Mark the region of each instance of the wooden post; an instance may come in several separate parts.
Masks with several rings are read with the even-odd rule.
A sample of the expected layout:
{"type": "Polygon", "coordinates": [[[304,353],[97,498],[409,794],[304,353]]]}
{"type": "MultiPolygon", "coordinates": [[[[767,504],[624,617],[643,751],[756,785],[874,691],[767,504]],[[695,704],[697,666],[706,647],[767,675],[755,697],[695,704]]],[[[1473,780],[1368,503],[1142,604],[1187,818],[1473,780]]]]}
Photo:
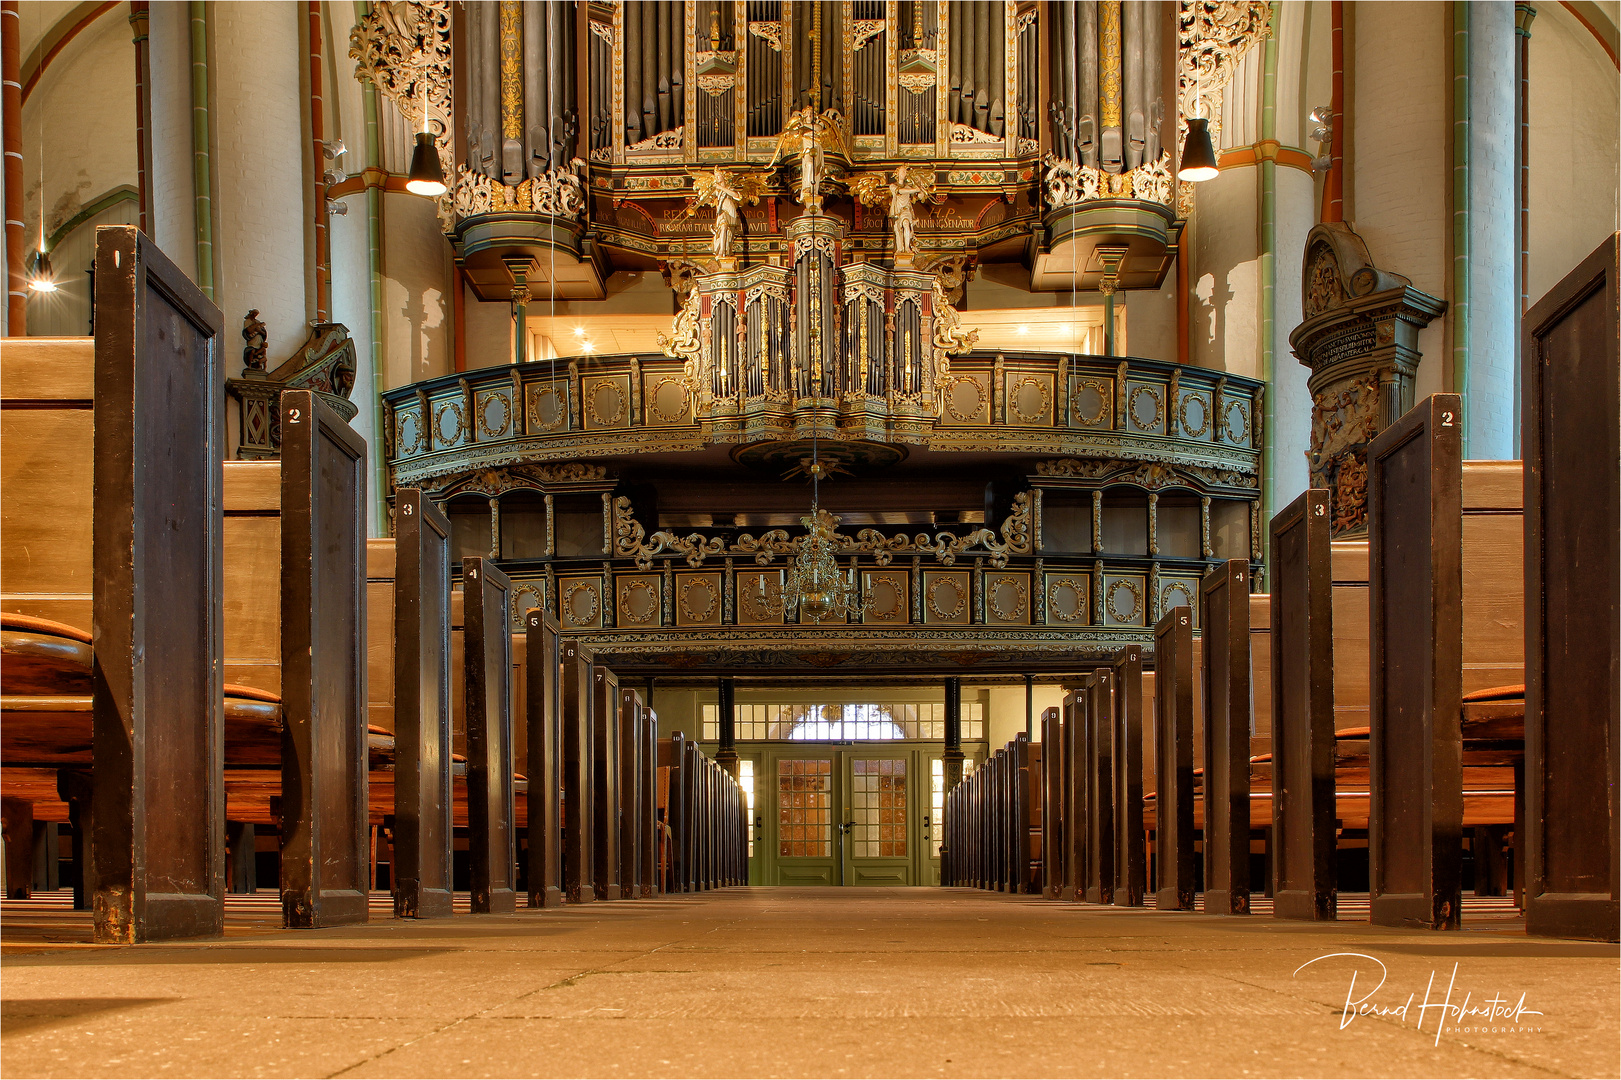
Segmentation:
{"type": "Polygon", "coordinates": [[[1125,906],[1143,906],[1146,889],[1147,874],[1143,804],[1142,668],[1139,647],[1128,646],[1117,651],[1113,662],[1114,686],[1113,702],[1115,861],[1115,904],[1125,906]]]}
{"type": "Polygon", "coordinates": [[[618,743],[619,839],[619,868],[618,881],[621,897],[632,900],[641,895],[642,875],[642,761],[646,740],[644,734],[646,718],[640,694],[629,688],[620,690],[618,743]]]}
{"type": "Polygon", "coordinates": [[[663,883],[659,873],[659,832],[657,816],[658,794],[659,743],[657,717],[651,706],[651,694],[645,714],[640,779],[640,801],[642,850],[641,887],[643,897],[658,896],[662,891],[663,883]]]}
{"type": "Polygon", "coordinates": [[[1193,743],[1193,674],[1192,608],[1183,606],[1170,609],[1155,626],[1155,707],[1157,892],[1156,907],[1162,910],[1194,910],[1195,890],[1193,743]]]}
{"type": "Polygon", "coordinates": [[[1062,813],[1062,725],[1060,709],[1051,707],[1043,711],[1041,725],[1042,771],[1043,780],[1042,803],[1042,895],[1049,899],[1058,899],[1061,891],[1064,871],[1062,858],[1064,821],[1062,813]]]}
{"type": "Polygon", "coordinates": [[[475,913],[507,913],[516,910],[516,840],[514,800],[514,758],[510,709],[511,635],[508,616],[512,591],[509,579],[490,559],[470,556],[463,559],[464,595],[464,655],[468,809],[471,882],[471,910],[475,913]]]}
{"type": "Polygon", "coordinates": [[[540,608],[531,608],[525,616],[527,760],[528,791],[527,860],[528,907],[535,908],[555,907],[562,903],[561,874],[563,856],[561,782],[561,657],[557,623],[540,608]]]}
{"type": "Polygon", "coordinates": [[[228,891],[232,894],[252,894],[257,891],[256,852],[257,831],[255,823],[227,821],[228,891]]]}
{"type": "Polygon", "coordinates": [[[585,903],[595,900],[592,866],[593,849],[592,836],[592,710],[594,686],[593,653],[575,640],[567,640],[562,645],[562,728],[563,860],[562,888],[567,902],[585,903]]]}
{"type": "Polygon", "coordinates": [[[371,882],[368,829],[368,758],[365,627],[366,449],[363,439],[313,392],[288,390],[282,393],[282,600],[281,647],[285,725],[282,762],[281,883],[284,923],[289,927],[316,927],[366,921],[371,882]]]}
{"type": "Polygon", "coordinates": [[[1205,891],[1204,909],[1207,913],[1247,914],[1249,909],[1249,773],[1250,721],[1249,574],[1246,560],[1231,559],[1213,569],[1203,579],[1200,586],[1204,649],[1202,666],[1204,751],[1203,772],[1205,891]]]}
{"type": "Polygon", "coordinates": [[[1065,836],[1064,866],[1065,872],[1060,898],[1066,901],[1084,899],[1084,864],[1086,852],[1082,787],[1084,768],[1084,691],[1078,689],[1066,695],[1063,704],[1062,754],[1063,758],[1064,805],[1063,816],[1065,836]]]}
{"type": "Polygon", "coordinates": [[[395,503],[394,688],[395,776],[391,879],[396,918],[449,917],[453,908],[450,688],[450,523],[419,488],[398,489],[395,503]]]}
{"type": "Polygon", "coordinates": [[[223,401],[218,339],[222,315],[146,237],[129,225],[97,230],[94,431],[93,589],[94,935],[97,942],[128,943],[221,933],[224,885],[223,700],[223,401]]]}
{"type": "Polygon", "coordinates": [[[1337,918],[1336,853],[1336,803],[1332,568],[1328,489],[1309,489],[1273,518],[1270,526],[1272,786],[1273,790],[1272,881],[1276,917],[1328,921],[1337,918]]]}
{"type": "Polygon", "coordinates": [[[1462,811],[1462,518],[1461,401],[1458,395],[1438,394],[1426,399],[1375,438],[1368,450],[1370,586],[1370,922],[1454,930],[1460,927],[1462,811]]]}
{"type": "Polygon", "coordinates": [[[619,728],[621,707],[618,678],[604,666],[596,665],[594,673],[594,697],[592,713],[592,877],[596,900],[617,900],[622,897],[619,876],[620,809],[619,786],[619,728]]]}
{"type": "Polygon", "coordinates": [[[1112,670],[1098,667],[1087,681],[1086,731],[1086,804],[1085,808],[1088,856],[1085,900],[1090,903],[1113,904],[1115,882],[1115,837],[1113,779],[1113,687],[1112,670]]]}
{"type": "Polygon", "coordinates": [[[1618,799],[1618,749],[1621,745],[1621,619],[1616,602],[1621,589],[1621,543],[1617,535],[1620,446],[1618,442],[1618,312],[1621,296],[1617,238],[1613,235],[1532,308],[1525,320],[1523,383],[1526,725],[1526,912],[1528,933],[1616,940],[1621,917],[1621,803],[1618,799]]]}

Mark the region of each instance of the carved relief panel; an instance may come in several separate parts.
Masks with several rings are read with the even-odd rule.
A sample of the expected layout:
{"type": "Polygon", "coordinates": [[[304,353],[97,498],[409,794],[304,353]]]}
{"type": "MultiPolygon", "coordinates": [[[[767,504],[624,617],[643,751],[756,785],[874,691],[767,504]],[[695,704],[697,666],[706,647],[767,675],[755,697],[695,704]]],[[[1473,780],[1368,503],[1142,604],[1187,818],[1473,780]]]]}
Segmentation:
{"type": "Polygon", "coordinates": [[[1145,577],[1141,575],[1120,574],[1106,574],[1103,578],[1103,603],[1104,625],[1119,626],[1145,626],[1148,612],[1145,577]]]}
{"type": "Polygon", "coordinates": [[[925,624],[936,625],[967,625],[970,621],[970,573],[966,571],[925,571],[923,575],[923,607],[925,624]]]}
{"type": "Polygon", "coordinates": [[[903,571],[888,570],[884,571],[862,571],[863,596],[871,599],[871,607],[862,615],[862,622],[869,625],[903,625],[908,623],[908,574],[903,571]]]}
{"type": "Polygon", "coordinates": [[[1070,426],[1088,428],[1109,428],[1113,426],[1113,382],[1106,379],[1071,377],[1068,399],[1068,421],[1070,426]]]}
{"type": "Polygon", "coordinates": [[[1078,626],[1087,625],[1091,622],[1090,599],[1092,586],[1090,573],[1047,573],[1044,583],[1048,625],[1065,626],[1078,626]]]}
{"type": "Polygon", "coordinates": [[[658,574],[622,574],[615,577],[616,620],[619,628],[655,628],[661,625],[661,580],[658,574]]]}
{"type": "Polygon", "coordinates": [[[1127,383],[1126,398],[1126,413],[1130,431],[1162,435],[1165,431],[1167,389],[1164,384],[1132,381],[1127,383]]]}
{"type": "Polygon", "coordinates": [[[675,426],[692,424],[692,417],[690,395],[682,378],[676,374],[647,373],[643,376],[645,421],[650,426],[675,426]]]}
{"type": "Polygon", "coordinates": [[[568,394],[566,380],[557,379],[526,383],[525,390],[528,431],[535,434],[567,431],[569,424],[568,394]]]}
{"type": "Polygon", "coordinates": [[[625,375],[590,376],[582,380],[583,427],[588,430],[614,429],[627,427],[630,422],[630,406],[629,377],[625,375]]]}
{"type": "Polygon", "coordinates": [[[1051,377],[1027,373],[1011,372],[1005,376],[1006,423],[1016,425],[1050,427],[1053,422],[1053,381],[1051,377]]]}
{"type": "Polygon", "coordinates": [[[736,623],[742,626],[779,626],[785,624],[782,605],[771,603],[771,597],[781,595],[783,572],[779,569],[758,570],[757,569],[738,570],[736,577],[736,623]]]}
{"type": "Polygon", "coordinates": [[[990,423],[991,405],[991,395],[986,375],[982,374],[957,374],[946,379],[941,420],[941,426],[982,426],[990,423]]]}
{"type": "Polygon", "coordinates": [[[1030,598],[1030,576],[1024,573],[995,572],[985,575],[985,618],[988,625],[1015,626],[1029,625],[1031,609],[1030,598]]]}
{"type": "Polygon", "coordinates": [[[558,580],[559,600],[559,622],[564,629],[601,629],[603,610],[603,581],[601,575],[584,577],[563,577],[558,580]]]}
{"type": "Polygon", "coordinates": [[[699,573],[680,573],[675,576],[675,605],[676,625],[680,627],[717,626],[722,622],[723,600],[721,572],[703,572],[699,573]]]}
{"type": "Polygon", "coordinates": [[[509,435],[512,427],[513,411],[510,391],[494,390],[475,393],[474,410],[476,437],[478,441],[503,438],[509,435]]]}
{"type": "Polygon", "coordinates": [[[1184,606],[1191,608],[1194,616],[1193,624],[1196,629],[1199,625],[1199,578],[1195,576],[1180,576],[1167,574],[1162,576],[1160,581],[1157,614],[1161,615],[1175,607],[1184,606]]]}

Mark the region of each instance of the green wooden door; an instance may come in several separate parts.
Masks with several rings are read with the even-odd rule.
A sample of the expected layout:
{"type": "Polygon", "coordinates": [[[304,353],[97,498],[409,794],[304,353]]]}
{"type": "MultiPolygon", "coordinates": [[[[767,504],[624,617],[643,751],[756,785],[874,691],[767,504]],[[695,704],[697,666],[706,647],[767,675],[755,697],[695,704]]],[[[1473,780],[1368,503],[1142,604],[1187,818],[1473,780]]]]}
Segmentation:
{"type": "Polygon", "coordinates": [[[918,767],[922,755],[917,750],[894,748],[842,752],[842,778],[844,782],[844,883],[853,886],[907,886],[921,883],[922,850],[925,836],[923,826],[929,807],[922,801],[918,767]]]}
{"type": "Polygon", "coordinates": [[[838,838],[835,819],[838,752],[830,748],[808,749],[804,752],[790,751],[763,756],[770,768],[764,777],[756,776],[756,785],[764,778],[771,787],[766,834],[774,857],[770,874],[761,874],[773,884],[789,886],[839,885],[838,838]]]}

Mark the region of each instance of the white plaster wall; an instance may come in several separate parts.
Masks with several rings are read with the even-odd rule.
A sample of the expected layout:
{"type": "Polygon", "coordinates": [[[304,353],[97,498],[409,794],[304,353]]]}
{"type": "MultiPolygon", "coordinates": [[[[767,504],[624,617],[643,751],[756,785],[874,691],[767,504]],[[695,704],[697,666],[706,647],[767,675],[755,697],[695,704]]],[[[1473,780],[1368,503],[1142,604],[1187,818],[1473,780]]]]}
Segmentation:
{"type": "MultiPolygon", "coordinates": [[[[224,314],[228,338],[250,308],[257,308],[268,332],[268,359],[272,365],[283,362],[307,336],[309,317],[307,272],[310,267],[306,228],[308,138],[303,118],[308,92],[303,77],[307,62],[300,39],[300,5],[253,2],[211,4],[208,9],[211,39],[210,72],[214,139],[212,160],[217,194],[215,245],[215,300],[224,314]]],[[[227,369],[232,375],[241,370],[240,352],[229,350],[227,369]]]]}
{"type": "Polygon", "coordinates": [[[385,371],[385,390],[452,372],[454,364],[451,349],[450,247],[440,229],[433,201],[409,194],[389,192],[384,195],[383,239],[385,371]]]}
{"type": "MultiPolygon", "coordinates": [[[[38,249],[43,231],[47,236],[112,189],[137,184],[135,125],[134,52],[128,21],[117,8],[96,20],[65,47],[42,73],[22,111],[24,223],[26,255],[38,249]]],[[[85,267],[56,266],[57,274],[81,272],[85,267]]]]}
{"type": "Polygon", "coordinates": [[[1177,275],[1173,264],[1159,290],[1134,290],[1121,294],[1125,298],[1127,351],[1129,355],[1173,363],[1177,362],[1177,275]]]}
{"type": "Polygon", "coordinates": [[[1515,163],[1517,132],[1515,121],[1516,71],[1514,4],[1509,0],[1480,0],[1470,5],[1470,309],[1466,415],[1469,457],[1498,460],[1514,457],[1517,311],[1515,225],[1517,186],[1515,163]]]}
{"type": "Polygon", "coordinates": [[[1190,360],[1197,366],[1224,370],[1249,377],[1260,377],[1257,204],[1257,170],[1252,166],[1226,168],[1215,178],[1199,185],[1195,196],[1191,272],[1190,360]]]}
{"type": "Polygon", "coordinates": [[[187,3],[159,3],[149,7],[149,64],[151,72],[151,135],[152,159],[147,170],[153,209],[151,227],[153,239],[171,260],[194,281],[196,277],[196,237],[193,176],[190,23],[187,3]]]}
{"type": "MultiPolygon", "coordinates": [[[[464,286],[464,308],[463,325],[465,337],[464,353],[467,367],[471,369],[511,363],[513,355],[513,321],[510,303],[480,301],[473,288],[464,286]]],[[[544,301],[533,306],[530,311],[546,311],[549,307],[544,301]]],[[[532,354],[530,359],[541,358],[532,354]]]]}
{"type": "Polygon", "coordinates": [[[1276,170],[1275,198],[1276,288],[1274,300],[1274,413],[1272,435],[1274,446],[1274,472],[1273,513],[1285,507],[1309,485],[1306,454],[1309,447],[1312,403],[1306,384],[1310,371],[1290,350],[1288,334],[1303,321],[1302,279],[1305,239],[1316,218],[1317,186],[1313,176],[1299,169],[1281,167],[1276,170]]]}
{"type": "MultiPolygon", "coordinates": [[[[991,752],[1004,746],[1026,730],[1026,694],[1024,685],[987,687],[987,737],[991,752]]],[[[1036,683],[1031,690],[1031,741],[1039,741],[1042,713],[1046,708],[1062,706],[1063,691],[1060,685],[1036,683]]]]}
{"type": "MultiPolygon", "coordinates": [[[[1355,71],[1348,91],[1353,227],[1364,239],[1377,267],[1409,277],[1415,287],[1435,296],[1450,299],[1450,67],[1451,31],[1448,4],[1356,2],[1347,62],[1355,71]]],[[[1417,375],[1415,401],[1448,388],[1447,324],[1439,318],[1418,336],[1422,356],[1417,375]]]]}
{"type": "Polygon", "coordinates": [[[1594,36],[1559,4],[1540,4],[1532,26],[1529,52],[1530,84],[1529,268],[1527,284],[1530,302],[1534,303],[1621,225],[1621,141],[1621,82],[1616,67],[1594,36]]]}

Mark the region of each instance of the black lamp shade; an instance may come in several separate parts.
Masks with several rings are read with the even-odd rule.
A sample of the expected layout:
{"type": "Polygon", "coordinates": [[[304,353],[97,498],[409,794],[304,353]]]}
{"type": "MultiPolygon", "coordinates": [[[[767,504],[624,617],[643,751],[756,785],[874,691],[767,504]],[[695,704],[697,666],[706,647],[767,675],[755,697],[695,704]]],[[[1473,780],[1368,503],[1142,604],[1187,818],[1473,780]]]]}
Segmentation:
{"type": "Polygon", "coordinates": [[[1178,176],[1180,180],[1199,182],[1215,178],[1219,170],[1206,118],[1190,118],[1187,122],[1187,131],[1178,176]]]}
{"type": "Polygon", "coordinates": [[[33,274],[29,281],[29,286],[32,291],[43,293],[51,293],[57,290],[52,267],[47,254],[42,250],[35,256],[33,274]]]}
{"type": "Polygon", "coordinates": [[[447,190],[442,169],[433,136],[430,132],[418,132],[406,186],[410,193],[431,197],[443,195],[447,190]]]}

